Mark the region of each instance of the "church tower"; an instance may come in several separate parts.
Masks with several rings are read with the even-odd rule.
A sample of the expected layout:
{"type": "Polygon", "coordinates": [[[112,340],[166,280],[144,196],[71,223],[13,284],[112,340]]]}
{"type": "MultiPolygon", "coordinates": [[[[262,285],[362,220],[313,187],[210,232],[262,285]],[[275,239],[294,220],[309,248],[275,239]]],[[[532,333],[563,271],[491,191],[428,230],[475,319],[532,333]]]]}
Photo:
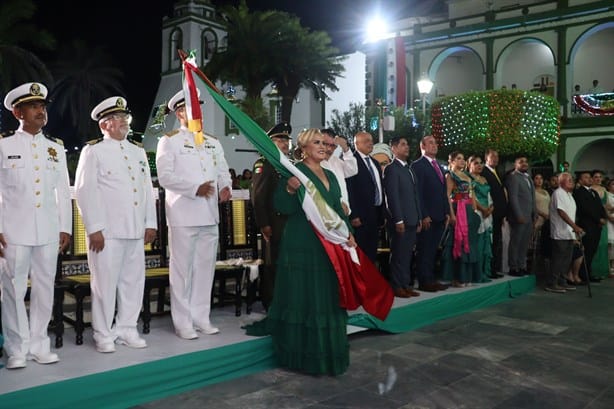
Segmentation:
{"type": "MultiPolygon", "coordinates": [[[[182,73],[181,60],[176,50],[181,49],[187,52],[196,50],[196,61],[199,67],[205,66],[218,48],[224,47],[226,34],[219,21],[219,17],[214,7],[209,0],[179,0],[174,3],[173,15],[164,19],[162,24],[161,75],[160,83],[146,128],[143,143],[146,151],[155,151],[158,139],[167,132],[179,126],[178,122],[172,113],[160,124],[156,117],[159,107],[165,105],[174,94],[182,88],[182,73]]],[[[205,133],[215,135],[225,135],[225,119],[221,110],[217,108],[204,88],[200,85],[201,99],[205,101],[203,108],[203,124],[205,133]]]]}

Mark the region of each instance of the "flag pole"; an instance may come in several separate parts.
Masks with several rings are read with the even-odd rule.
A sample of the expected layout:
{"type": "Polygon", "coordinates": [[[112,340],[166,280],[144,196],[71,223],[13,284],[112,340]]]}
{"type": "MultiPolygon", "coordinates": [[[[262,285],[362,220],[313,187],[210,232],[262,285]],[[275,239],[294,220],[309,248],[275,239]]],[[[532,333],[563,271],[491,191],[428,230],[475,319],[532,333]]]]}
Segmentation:
{"type": "MultiPolygon", "coordinates": [[[[223,95],[222,93],[208,78],[196,65],[194,71],[198,77],[206,83],[210,88],[216,92],[221,95],[223,95]]],[[[188,54],[184,51],[181,49],[177,49],[178,53],[181,59],[183,64],[188,56],[188,54]]]]}

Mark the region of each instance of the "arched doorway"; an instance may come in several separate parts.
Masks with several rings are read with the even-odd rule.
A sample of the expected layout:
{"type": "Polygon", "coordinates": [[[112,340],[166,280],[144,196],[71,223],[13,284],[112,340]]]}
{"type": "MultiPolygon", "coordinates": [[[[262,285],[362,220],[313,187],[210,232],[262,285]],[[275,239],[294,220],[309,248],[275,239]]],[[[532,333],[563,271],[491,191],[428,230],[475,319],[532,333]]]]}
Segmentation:
{"type": "Polygon", "coordinates": [[[429,77],[433,79],[434,83],[433,95],[436,97],[462,94],[469,91],[483,90],[485,86],[484,66],[482,60],[474,49],[464,46],[449,48],[441,52],[433,61],[429,70],[429,77]]]}
{"type": "Polygon", "coordinates": [[[502,51],[497,59],[495,67],[495,88],[500,88],[505,87],[509,89],[515,84],[516,88],[520,90],[531,90],[535,88],[535,78],[548,78],[550,82],[546,86],[554,90],[555,86],[553,80],[556,76],[555,61],[554,55],[550,47],[541,40],[536,38],[524,38],[515,41],[507,45],[502,51]]]}
{"type": "Polygon", "coordinates": [[[614,136],[609,138],[600,139],[586,145],[577,152],[573,160],[572,167],[575,171],[582,171],[598,169],[602,171],[604,175],[610,178],[614,178],[614,163],[612,159],[614,156],[614,136]]]}

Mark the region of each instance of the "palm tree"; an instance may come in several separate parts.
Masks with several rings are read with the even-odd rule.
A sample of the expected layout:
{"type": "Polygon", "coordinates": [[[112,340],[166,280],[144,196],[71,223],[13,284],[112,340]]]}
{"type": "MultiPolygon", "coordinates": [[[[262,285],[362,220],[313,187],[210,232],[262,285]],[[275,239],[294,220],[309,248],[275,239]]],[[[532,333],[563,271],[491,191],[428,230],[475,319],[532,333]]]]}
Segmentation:
{"type": "Polygon", "coordinates": [[[273,11],[261,12],[250,12],[244,0],[236,7],[227,6],[221,9],[224,29],[227,34],[227,46],[215,54],[204,69],[205,73],[210,76],[212,80],[218,79],[240,85],[246,93],[246,99],[259,99],[264,88],[270,81],[270,47],[275,41],[279,19],[278,12],[273,11]]]}
{"type": "MultiPolygon", "coordinates": [[[[53,84],[52,76],[43,62],[33,53],[26,48],[30,46],[35,49],[46,50],[52,50],[55,46],[55,39],[50,33],[37,27],[29,22],[37,9],[32,0],[6,0],[0,3],[0,99],[4,100],[4,95],[14,87],[24,82],[35,81],[43,82],[50,88],[53,84]]],[[[0,130],[2,127],[2,114],[0,110],[0,130]]]]}
{"type": "Polygon", "coordinates": [[[313,88],[317,98],[325,98],[324,88],[335,91],[339,90],[335,83],[336,78],[341,76],[344,69],[342,63],[343,57],[337,57],[338,50],[331,46],[331,39],[327,33],[320,31],[311,31],[307,28],[301,26],[299,18],[286,13],[280,13],[285,15],[283,26],[279,27],[277,41],[272,45],[274,53],[272,60],[273,75],[272,79],[282,99],[281,112],[281,119],[290,122],[293,102],[301,87],[313,88]]]}
{"type": "Polygon", "coordinates": [[[58,56],[57,62],[50,64],[57,80],[51,96],[54,102],[50,106],[50,130],[64,139],[65,144],[70,147],[81,146],[85,141],[99,136],[100,132],[97,125],[90,117],[91,109],[104,98],[113,95],[125,95],[121,83],[123,72],[112,65],[113,59],[106,49],[99,47],[90,48],[81,40],[74,40],[69,47],[65,47],[58,56]]]}

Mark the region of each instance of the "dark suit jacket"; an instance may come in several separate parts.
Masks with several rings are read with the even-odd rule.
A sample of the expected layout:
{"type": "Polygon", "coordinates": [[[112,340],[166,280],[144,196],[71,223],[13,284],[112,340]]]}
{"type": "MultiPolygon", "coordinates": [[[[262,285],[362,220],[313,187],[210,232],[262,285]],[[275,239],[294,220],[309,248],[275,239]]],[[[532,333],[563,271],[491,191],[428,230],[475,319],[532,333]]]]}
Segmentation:
{"type": "Polygon", "coordinates": [[[403,166],[400,161],[395,159],[392,163],[385,168],[384,172],[383,181],[386,203],[386,217],[390,224],[391,228],[397,223],[401,221],[410,226],[416,226],[421,218],[420,201],[415,178],[410,169],[403,166]]]}
{"type": "MultiPolygon", "coordinates": [[[[354,152],[357,161],[358,171],[356,175],[346,179],[350,204],[351,209],[350,220],[359,217],[362,223],[372,220],[376,222],[378,226],[382,224],[383,219],[381,210],[382,206],[374,206],[375,191],[376,187],[372,179],[371,174],[366,165],[359,152],[354,152]]],[[[379,164],[369,156],[368,159],[374,164],[377,171],[376,177],[381,180],[381,169],[379,164]]],[[[383,199],[383,192],[381,192],[382,196],[383,199]]]]}
{"type": "Polygon", "coordinates": [[[573,196],[577,206],[576,217],[576,223],[585,230],[596,230],[600,225],[600,218],[606,218],[605,209],[597,193],[593,194],[594,190],[589,190],[582,186],[574,190],[573,196]]]}
{"type": "Polygon", "coordinates": [[[266,159],[260,158],[254,165],[251,190],[251,201],[253,206],[255,221],[259,229],[267,226],[271,226],[273,235],[272,240],[278,242],[281,238],[287,217],[276,211],[273,204],[273,195],[276,189],[280,179],[280,175],[266,159]]]}
{"type": "MultiPolygon", "coordinates": [[[[430,161],[423,156],[410,165],[417,179],[417,189],[421,205],[421,218],[430,217],[433,222],[442,222],[449,213],[449,205],[447,195],[445,180],[442,182],[437,174],[430,161]]],[[[443,169],[440,167],[443,175],[443,169]]]]}
{"type": "Polygon", "coordinates": [[[494,209],[493,217],[497,219],[501,219],[506,216],[507,212],[508,202],[503,184],[503,180],[499,181],[495,175],[488,167],[484,166],[481,174],[487,181],[490,187],[490,193],[493,201],[494,209]]]}

